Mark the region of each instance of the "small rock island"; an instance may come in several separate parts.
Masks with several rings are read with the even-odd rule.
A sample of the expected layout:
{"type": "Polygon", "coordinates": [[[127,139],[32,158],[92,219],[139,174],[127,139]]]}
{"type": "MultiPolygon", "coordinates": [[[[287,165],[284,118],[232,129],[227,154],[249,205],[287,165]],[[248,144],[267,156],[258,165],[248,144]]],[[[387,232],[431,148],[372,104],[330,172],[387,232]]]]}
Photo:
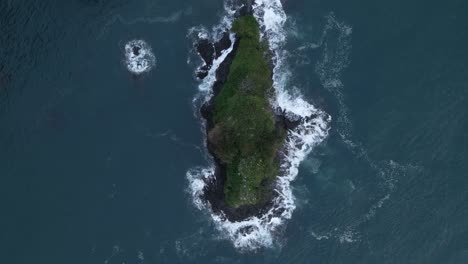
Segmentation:
{"type": "Polygon", "coordinates": [[[213,157],[216,165],[215,180],[206,186],[205,197],[210,203],[213,210],[219,212],[232,221],[242,220],[248,217],[262,214],[271,207],[275,195],[273,191],[280,167],[280,154],[286,138],[288,125],[283,117],[275,112],[270,103],[270,99],[274,96],[272,76],[272,68],[271,57],[267,43],[260,40],[259,26],[255,18],[250,14],[245,14],[238,17],[234,22],[231,30],[236,36],[233,50],[229,56],[220,66],[216,74],[217,80],[213,88],[213,95],[210,101],[202,106],[201,113],[207,121],[206,129],[208,150],[213,157]]]}

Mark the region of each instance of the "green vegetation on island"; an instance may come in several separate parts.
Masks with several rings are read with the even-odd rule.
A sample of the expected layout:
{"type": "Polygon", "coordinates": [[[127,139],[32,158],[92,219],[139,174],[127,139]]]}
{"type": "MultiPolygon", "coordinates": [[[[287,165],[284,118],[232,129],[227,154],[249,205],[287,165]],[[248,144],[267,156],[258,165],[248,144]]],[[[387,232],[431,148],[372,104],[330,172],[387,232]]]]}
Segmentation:
{"type": "Polygon", "coordinates": [[[224,186],[225,200],[230,207],[236,208],[246,205],[255,205],[266,201],[271,198],[272,184],[278,174],[279,165],[277,158],[277,152],[283,142],[286,133],[284,128],[276,125],[276,119],[268,100],[272,95],[272,72],[268,60],[268,45],[260,41],[259,26],[254,17],[250,15],[237,18],[232,29],[240,41],[226,81],[221,90],[214,100],[214,108],[213,117],[214,127],[208,132],[208,139],[212,147],[213,152],[226,168],[226,181],[224,186]]]}

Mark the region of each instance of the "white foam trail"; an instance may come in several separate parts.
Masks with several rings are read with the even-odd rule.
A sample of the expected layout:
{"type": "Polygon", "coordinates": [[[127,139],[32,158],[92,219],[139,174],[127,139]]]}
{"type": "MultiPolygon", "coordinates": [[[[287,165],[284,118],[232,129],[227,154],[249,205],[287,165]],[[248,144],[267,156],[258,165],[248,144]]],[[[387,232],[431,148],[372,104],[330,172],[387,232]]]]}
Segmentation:
{"type": "Polygon", "coordinates": [[[323,86],[336,97],[339,104],[339,111],[338,122],[340,125],[337,129],[343,140],[349,142],[349,146],[354,147],[352,142],[349,139],[352,128],[352,124],[348,117],[349,113],[349,110],[345,102],[343,91],[344,85],[341,79],[342,72],[350,65],[350,57],[352,28],[344,23],[337,20],[332,12],[327,17],[327,23],[320,39],[318,46],[323,48],[322,58],[316,63],[316,72],[320,79],[323,86]],[[335,31],[338,33],[336,47],[332,48],[328,47],[327,37],[330,31],[335,31]]]}
{"type": "Polygon", "coordinates": [[[328,240],[330,238],[329,235],[320,235],[316,233],[313,231],[311,231],[311,235],[317,240],[319,241],[324,240],[328,240]]]}
{"type": "Polygon", "coordinates": [[[339,105],[338,125],[336,129],[339,135],[349,150],[357,157],[361,159],[365,162],[374,170],[381,181],[379,188],[383,187],[381,197],[371,205],[367,212],[352,223],[347,225],[344,230],[336,228],[332,233],[338,238],[341,243],[352,243],[360,240],[360,236],[359,232],[355,231],[359,226],[374,218],[378,210],[383,207],[386,202],[390,200],[399,178],[412,170],[419,170],[419,166],[409,165],[402,166],[393,161],[376,162],[370,157],[361,143],[352,140],[352,122],[348,117],[349,113],[349,109],[345,101],[345,96],[343,90],[345,86],[341,80],[342,73],[349,65],[351,60],[350,56],[352,27],[336,19],[332,12],[327,17],[327,22],[320,38],[317,44],[310,44],[300,49],[312,48],[323,48],[322,58],[317,62],[315,69],[319,77],[324,88],[334,95],[339,105]],[[329,43],[330,32],[336,33],[336,43],[329,43]]]}
{"type": "MultiPolygon", "coordinates": [[[[260,24],[261,32],[261,38],[267,40],[273,56],[274,67],[273,72],[273,85],[277,95],[270,101],[274,108],[280,107],[290,119],[301,120],[299,125],[288,133],[285,148],[285,156],[275,190],[278,195],[274,202],[274,206],[264,215],[260,217],[251,217],[241,222],[231,222],[222,215],[217,215],[210,211],[213,220],[217,229],[234,243],[235,247],[242,250],[253,250],[263,247],[269,247],[275,245],[274,236],[275,232],[284,224],[286,220],[291,218],[296,207],[290,183],[296,178],[300,162],[309,154],[313,147],[320,143],[328,136],[329,126],[331,119],[329,115],[308,103],[296,89],[288,89],[288,81],[291,73],[286,63],[287,51],[283,49],[286,39],[286,33],[284,27],[287,17],[279,0],[257,0],[253,7],[255,17],[260,24]]],[[[207,182],[213,180],[214,168],[197,168],[187,171],[187,177],[190,183],[189,189],[196,207],[200,209],[209,209],[210,205],[201,198],[207,182]]],[[[215,38],[232,25],[234,10],[227,1],[225,7],[227,14],[219,25],[213,29],[211,34],[206,30],[199,28],[192,29],[192,33],[197,30],[199,38],[215,38]]],[[[232,45],[220,58],[215,61],[208,75],[198,87],[207,101],[212,96],[211,89],[216,79],[215,73],[220,64],[232,50],[232,45]]]]}
{"type": "Polygon", "coordinates": [[[128,70],[133,73],[138,75],[146,72],[150,71],[152,67],[156,64],[156,59],[153,53],[151,48],[145,41],[141,40],[131,40],[125,45],[125,49],[126,65],[128,70]]]}
{"type": "Polygon", "coordinates": [[[139,250],[137,253],[138,264],[139,263],[141,264],[144,263],[145,260],[144,253],[142,250],[139,250]]]}

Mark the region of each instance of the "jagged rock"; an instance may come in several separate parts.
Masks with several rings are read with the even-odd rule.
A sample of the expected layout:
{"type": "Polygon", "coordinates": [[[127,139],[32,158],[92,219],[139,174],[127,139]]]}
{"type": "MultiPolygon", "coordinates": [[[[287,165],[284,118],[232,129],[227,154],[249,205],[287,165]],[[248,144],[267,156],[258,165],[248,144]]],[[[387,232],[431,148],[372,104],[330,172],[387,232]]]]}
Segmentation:
{"type": "Polygon", "coordinates": [[[214,58],[214,50],[215,52],[214,45],[207,39],[201,39],[196,45],[196,49],[199,54],[206,64],[207,65],[211,66],[213,62],[214,58]]]}
{"type": "Polygon", "coordinates": [[[221,55],[222,51],[228,49],[231,45],[232,44],[228,32],[225,32],[220,40],[214,44],[215,52],[216,55],[214,56],[217,58],[221,55]]]}

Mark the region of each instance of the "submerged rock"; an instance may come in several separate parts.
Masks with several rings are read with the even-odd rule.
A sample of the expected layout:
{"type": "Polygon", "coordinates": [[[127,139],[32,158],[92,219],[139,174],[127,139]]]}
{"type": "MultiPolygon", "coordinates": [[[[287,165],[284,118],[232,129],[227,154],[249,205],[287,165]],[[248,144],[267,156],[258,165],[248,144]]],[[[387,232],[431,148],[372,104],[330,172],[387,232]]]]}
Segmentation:
{"type": "Polygon", "coordinates": [[[141,40],[130,40],[125,46],[125,63],[128,69],[132,74],[139,75],[143,73],[148,72],[156,65],[156,58],[153,53],[151,48],[145,41],[141,40]]]}

